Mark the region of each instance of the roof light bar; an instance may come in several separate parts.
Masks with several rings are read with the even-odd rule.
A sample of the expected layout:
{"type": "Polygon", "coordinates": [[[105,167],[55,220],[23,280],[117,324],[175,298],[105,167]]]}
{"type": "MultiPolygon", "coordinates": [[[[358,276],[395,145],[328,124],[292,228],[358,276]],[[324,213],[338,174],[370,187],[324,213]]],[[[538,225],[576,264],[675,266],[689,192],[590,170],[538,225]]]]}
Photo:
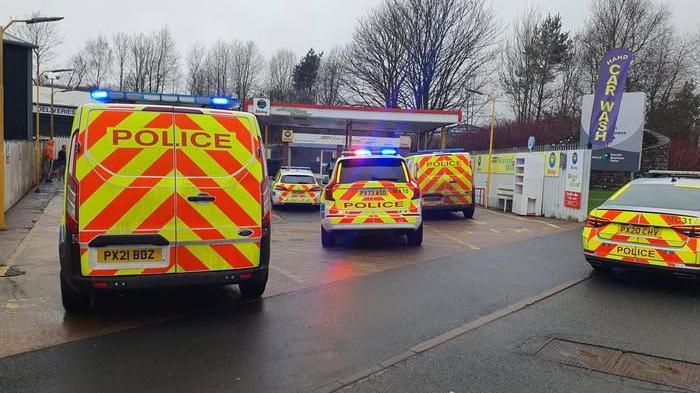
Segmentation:
{"type": "Polygon", "coordinates": [[[173,105],[183,105],[188,106],[211,107],[225,109],[235,109],[240,106],[240,102],[237,98],[228,96],[224,97],[214,97],[171,94],[132,92],[111,91],[105,90],[94,90],[90,93],[92,99],[102,102],[125,103],[157,103],[173,105]]]}
{"type": "Polygon", "coordinates": [[[382,155],[395,155],[397,154],[397,150],[392,148],[384,148],[380,151],[382,155]]]}
{"type": "Polygon", "coordinates": [[[354,151],[354,154],[357,156],[368,156],[372,154],[370,150],[366,149],[358,149],[354,151]]]}

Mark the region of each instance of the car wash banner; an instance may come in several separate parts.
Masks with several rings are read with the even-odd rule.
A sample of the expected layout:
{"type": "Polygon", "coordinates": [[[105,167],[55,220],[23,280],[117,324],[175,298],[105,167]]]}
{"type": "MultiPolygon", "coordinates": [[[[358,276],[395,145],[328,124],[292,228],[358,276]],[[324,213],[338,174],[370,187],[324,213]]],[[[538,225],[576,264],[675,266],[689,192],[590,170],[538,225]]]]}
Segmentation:
{"type": "Polygon", "coordinates": [[[605,56],[600,68],[590,123],[589,142],[594,149],[609,146],[615,138],[615,129],[623,95],[629,67],[634,55],[630,49],[618,48],[609,51],[605,56]]]}

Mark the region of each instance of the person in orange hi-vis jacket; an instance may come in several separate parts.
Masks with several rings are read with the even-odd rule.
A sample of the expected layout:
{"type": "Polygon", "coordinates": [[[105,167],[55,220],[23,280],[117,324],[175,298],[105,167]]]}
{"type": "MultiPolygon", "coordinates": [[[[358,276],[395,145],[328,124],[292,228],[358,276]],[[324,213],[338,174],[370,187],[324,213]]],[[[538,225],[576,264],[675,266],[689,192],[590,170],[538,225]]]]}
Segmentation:
{"type": "Polygon", "coordinates": [[[45,181],[51,182],[51,171],[54,158],[54,139],[49,139],[46,144],[44,148],[43,154],[42,171],[45,181]]]}

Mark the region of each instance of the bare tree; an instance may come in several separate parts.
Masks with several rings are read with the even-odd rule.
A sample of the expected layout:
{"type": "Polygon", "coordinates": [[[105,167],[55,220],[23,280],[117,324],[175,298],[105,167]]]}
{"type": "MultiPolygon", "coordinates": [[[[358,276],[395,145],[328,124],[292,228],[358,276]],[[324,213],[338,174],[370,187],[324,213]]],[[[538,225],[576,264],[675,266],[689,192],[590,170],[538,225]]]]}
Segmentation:
{"type": "Polygon", "coordinates": [[[96,88],[103,87],[110,73],[113,59],[113,53],[106,36],[100,35],[98,37],[87,41],[83,49],[84,57],[86,64],[86,72],[85,76],[86,86],[92,88],[96,88]]]}
{"type": "Polygon", "coordinates": [[[471,83],[486,67],[496,38],[499,33],[498,24],[494,23],[496,16],[492,8],[486,5],[485,0],[389,0],[389,9],[399,14],[400,24],[391,24],[394,39],[400,42],[406,51],[408,61],[407,66],[407,79],[409,90],[406,105],[417,108],[427,109],[461,108],[466,99],[465,92],[471,83]]]}
{"type": "Polygon", "coordinates": [[[348,84],[348,89],[357,99],[362,104],[372,106],[376,105],[394,109],[399,106],[400,95],[406,79],[406,67],[407,63],[406,48],[396,34],[403,22],[399,14],[385,3],[360,20],[354,32],[352,42],[348,50],[346,66],[346,72],[351,79],[348,84]]]}
{"type": "Polygon", "coordinates": [[[209,94],[222,95],[229,94],[230,90],[230,76],[233,65],[231,46],[229,43],[219,40],[213,45],[208,54],[206,61],[206,68],[208,76],[208,88],[209,94]]]}
{"type": "Polygon", "coordinates": [[[290,101],[294,95],[293,86],[293,82],[292,78],[296,61],[296,55],[291,51],[284,49],[280,49],[269,58],[267,68],[267,74],[264,91],[269,98],[274,101],[290,101]]]}
{"type": "Polygon", "coordinates": [[[205,67],[206,65],[206,48],[199,44],[195,44],[191,49],[188,54],[185,61],[186,83],[186,89],[190,94],[197,95],[203,95],[208,94],[207,76],[205,67]]]}
{"type": "Polygon", "coordinates": [[[240,42],[234,41],[231,46],[232,61],[233,65],[231,74],[232,90],[236,97],[242,100],[250,97],[254,89],[257,88],[264,68],[264,59],[259,49],[254,41],[240,42]]]}
{"type": "MultiPolygon", "coordinates": [[[[33,59],[35,71],[35,77],[38,77],[44,65],[51,62],[56,57],[56,49],[62,42],[62,37],[60,33],[58,24],[54,23],[42,23],[28,24],[23,23],[12,26],[12,34],[25,41],[29,42],[34,45],[33,52],[33,59]]],[[[47,16],[40,11],[35,11],[27,18],[33,18],[47,16]]]]}
{"type": "Polygon", "coordinates": [[[320,104],[327,105],[336,105],[342,102],[341,91],[345,85],[344,67],[345,55],[342,49],[338,48],[334,48],[331,52],[324,56],[321,60],[317,81],[318,99],[320,104]]]}
{"type": "Polygon", "coordinates": [[[535,58],[537,50],[537,26],[539,22],[537,13],[532,9],[520,17],[514,25],[512,36],[506,42],[501,51],[501,67],[499,71],[501,88],[509,99],[512,110],[518,121],[523,121],[531,118],[532,104],[535,88],[535,58]]]}
{"type": "Polygon", "coordinates": [[[567,33],[561,31],[561,19],[559,15],[548,15],[543,19],[533,8],[520,17],[515,23],[512,36],[508,40],[501,54],[500,83],[505,93],[509,97],[512,109],[519,121],[541,118],[545,112],[552,112],[550,105],[556,105],[555,98],[562,93],[552,88],[560,73],[564,62],[568,60],[573,43],[569,38],[567,33]]]}
{"type": "Polygon", "coordinates": [[[581,49],[580,40],[575,37],[571,42],[569,49],[561,64],[561,71],[558,77],[556,91],[558,91],[556,98],[555,106],[553,110],[554,114],[561,117],[575,117],[580,115],[580,98],[584,93],[584,79],[583,74],[585,73],[584,66],[581,62],[581,49]]]}
{"type": "Polygon", "coordinates": [[[585,24],[586,27],[581,35],[582,51],[582,61],[586,63],[591,91],[597,80],[597,75],[600,62],[608,51],[615,48],[627,48],[635,52],[634,64],[631,68],[628,77],[628,85],[629,89],[649,92],[641,82],[643,78],[642,74],[652,60],[654,50],[658,50],[673,32],[671,21],[672,15],[669,5],[651,0],[593,0],[591,4],[591,14],[585,24]]]}
{"type": "Polygon", "coordinates": [[[129,71],[126,77],[125,85],[129,90],[138,91],[147,91],[148,70],[149,64],[153,49],[153,43],[149,36],[144,33],[140,33],[133,36],[130,41],[129,50],[129,71]]]}
{"type": "Polygon", "coordinates": [[[87,61],[85,57],[85,53],[83,51],[79,51],[79,52],[73,55],[69,61],[69,65],[72,70],[70,73],[67,83],[67,87],[76,88],[83,86],[87,72],[87,61]]]}
{"type": "Polygon", "coordinates": [[[115,83],[119,90],[124,90],[125,86],[126,73],[128,64],[130,43],[131,39],[130,36],[122,32],[117,32],[111,36],[111,46],[114,57],[115,67],[116,67],[115,74],[116,83],[115,83]]]}

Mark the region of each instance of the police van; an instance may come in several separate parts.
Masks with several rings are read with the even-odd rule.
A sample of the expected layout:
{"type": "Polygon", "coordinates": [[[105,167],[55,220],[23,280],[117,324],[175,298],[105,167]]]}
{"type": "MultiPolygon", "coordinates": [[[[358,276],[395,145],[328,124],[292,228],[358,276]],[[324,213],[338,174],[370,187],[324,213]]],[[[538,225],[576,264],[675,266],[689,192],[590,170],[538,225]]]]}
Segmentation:
{"type": "Polygon", "coordinates": [[[463,152],[439,151],[432,151],[417,154],[407,157],[408,168],[418,183],[422,194],[422,209],[427,210],[438,210],[461,211],[465,218],[473,218],[475,207],[475,196],[473,184],[473,171],[471,159],[469,153],[463,152]]]}
{"type": "Polygon", "coordinates": [[[321,187],[313,173],[309,167],[282,166],[279,171],[273,182],[272,191],[272,200],[273,206],[294,205],[298,205],[319,206],[321,187]]]}
{"type": "Polygon", "coordinates": [[[323,247],[333,247],[336,243],[336,237],[339,233],[351,231],[383,231],[406,236],[409,245],[420,246],[423,238],[423,228],[421,210],[421,193],[418,186],[410,174],[405,161],[394,149],[385,149],[375,152],[365,149],[360,149],[344,153],[336,162],[329,181],[324,190],[321,203],[321,239],[323,247]]]}
{"type": "Polygon", "coordinates": [[[97,291],[122,290],[168,286],[238,284],[243,297],[258,297],[263,293],[267,282],[270,250],[270,200],[264,151],[256,118],[251,114],[231,110],[238,100],[232,98],[94,91],[91,97],[104,102],[80,106],[75,115],[66,167],[65,201],[59,234],[60,280],[63,305],[67,311],[88,310],[97,291]]]}

